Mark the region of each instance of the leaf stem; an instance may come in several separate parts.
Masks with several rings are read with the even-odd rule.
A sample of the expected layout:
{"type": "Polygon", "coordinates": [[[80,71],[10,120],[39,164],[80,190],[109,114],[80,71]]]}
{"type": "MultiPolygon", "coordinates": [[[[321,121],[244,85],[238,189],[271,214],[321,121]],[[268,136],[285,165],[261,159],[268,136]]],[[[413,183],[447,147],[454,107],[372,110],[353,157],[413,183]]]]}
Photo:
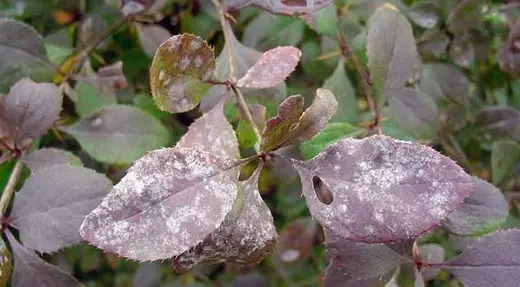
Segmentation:
{"type": "Polygon", "coordinates": [[[233,85],[230,85],[230,87],[233,91],[237,98],[238,102],[239,105],[243,112],[246,117],[246,118],[251,125],[256,137],[258,141],[260,141],[262,137],[258,127],[255,122],[250,110],[246,103],[244,98],[243,95],[240,90],[233,85]]]}
{"type": "MultiPolygon", "coordinates": [[[[380,123],[380,114],[376,104],[372,96],[370,76],[369,76],[368,72],[359,60],[359,59],[355,53],[349,45],[345,37],[341,31],[340,21],[338,20],[337,24],[338,30],[338,40],[341,50],[341,54],[346,58],[350,58],[355,67],[356,72],[361,82],[361,86],[372,116],[372,122],[370,128],[375,130],[378,134],[382,134],[382,131],[379,125],[380,123]]],[[[338,19],[343,16],[343,10],[338,8],[337,13],[338,19]]]]}
{"type": "Polygon", "coordinates": [[[18,181],[20,176],[23,169],[23,165],[22,158],[23,157],[19,156],[13,169],[0,199],[0,211],[2,216],[2,218],[5,213],[9,204],[11,198],[15,190],[16,184],[18,181]]]}

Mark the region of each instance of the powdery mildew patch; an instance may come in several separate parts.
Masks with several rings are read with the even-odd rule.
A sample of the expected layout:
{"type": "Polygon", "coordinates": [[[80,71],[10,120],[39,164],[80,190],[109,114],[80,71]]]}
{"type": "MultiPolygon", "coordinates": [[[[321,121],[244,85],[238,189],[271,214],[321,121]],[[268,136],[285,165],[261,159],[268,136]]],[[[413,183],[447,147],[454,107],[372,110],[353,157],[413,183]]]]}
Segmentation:
{"type": "Polygon", "coordinates": [[[414,237],[433,228],[462,202],[473,190],[473,184],[470,176],[466,173],[450,159],[428,147],[408,142],[395,140],[389,137],[377,135],[360,140],[347,138],[332,145],[310,161],[305,162],[293,161],[302,179],[303,190],[312,215],[326,228],[349,240],[370,243],[392,241],[414,237]],[[313,176],[318,176],[333,194],[333,202],[329,205],[320,202],[313,187],[312,180],[313,176]]]}
{"type": "Polygon", "coordinates": [[[197,149],[177,148],[156,149],[137,161],[129,170],[127,174],[113,189],[98,207],[87,216],[80,229],[80,233],[85,240],[106,251],[113,252],[128,258],[141,261],[165,259],[181,254],[200,243],[210,234],[220,227],[224,220],[232,209],[238,193],[238,172],[234,167],[236,162],[226,157],[220,157],[197,149]]]}

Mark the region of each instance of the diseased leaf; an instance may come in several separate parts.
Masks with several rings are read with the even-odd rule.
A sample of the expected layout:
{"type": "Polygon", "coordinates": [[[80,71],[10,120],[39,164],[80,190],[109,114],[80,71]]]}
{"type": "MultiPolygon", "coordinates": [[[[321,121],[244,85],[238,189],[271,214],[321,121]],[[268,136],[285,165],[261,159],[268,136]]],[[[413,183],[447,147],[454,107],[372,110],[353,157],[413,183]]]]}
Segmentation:
{"type": "Polygon", "coordinates": [[[61,127],[61,130],[73,136],[80,144],[84,150],[94,158],[102,162],[111,163],[130,163],[141,156],[146,152],[162,146],[166,146],[169,140],[169,134],[165,127],[156,119],[142,111],[133,107],[132,106],[110,106],[81,119],[73,125],[61,127]]]}
{"type": "Polygon", "coordinates": [[[290,46],[283,47],[278,47],[265,52],[255,64],[248,71],[245,76],[238,80],[237,85],[244,88],[270,88],[281,84],[294,70],[301,56],[301,52],[298,48],[290,46]]]}
{"type": "Polygon", "coordinates": [[[152,24],[148,25],[144,25],[136,22],[134,23],[137,33],[138,38],[141,46],[146,55],[150,57],[154,56],[161,43],[162,43],[169,39],[171,36],[170,32],[161,26],[152,24]]]}
{"type": "Polygon", "coordinates": [[[101,201],[102,197],[106,195],[112,186],[110,181],[103,175],[82,167],[60,164],[33,173],[25,183],[23,187],[16,195],[11,215],[10,223],[20,231],[20,238],[24,245],[41,253],[51,253],[65,247],[71,246],[82,242],[78,231],[80,225],[84,219],[101,201]]]}
{"type": "Polygon", "coordinates": [[[444,268],[459,278],[465,286],[491,287],[495,286],[512,287],[517,286],[520,279],[520,258],[518,255],[520,251],[520,230],[516,229],[502,231],[479,238],[477,242],[466,250],[459,256],[439,266],[444,268]]]}
{"type": "Polygon", "coordinates": [[[185,112],[194,108],[200,101],[211,86],[207,81],[214,79],[215,69],[215,59],[213,51],[203,39],[191,34],[184,34],[174,36],[161,44],[158,49],[153,59],[152,65],[150,69],[150,82],[152,94],[157,104],[162,110],[174,113],[185,112]]]}
{"type": "MultiPolygon", "coordinates": [[[[419,249],[421,262],[425,263],[429,265],[439,264],[444,262],[445,258],[445,252],[443,246],[436,244],[433,243],[421,245],[419,249]]],[[[422,276],[421,280],[428,281],[436,277],[440,273],[440,268],[435,268],[427,267],[420,272],[422,276]]]]}
{"type": "Polygon", "coordinates": [[[510,107],[490,106],[482,109],[475,115],[476,125],[480,128],[482,132],[487,133],[489,136],[501,138],[511,138],[517,141],[520,141],[520,111],[510,107]]]}
{"type": "Polygon", "coordinates": [[[289,15],[294,15],[305,14],[313,12],[325,7],[329,5],[334,1],[330,0],[297,0],[293,1],[277,0],[225,0],[224,3],[225,7],[229,10],[236,10],[252,5],[256,6],[269,11],[273,13],[289,15]]]}
{"type": "Polygon", "coordinates": [[[9,231],[6,234],[12,249],[14,260],[14,268],[11,282],[12,286],[21,287],[32,287],[36,286],[47,287],[67,287],[82,286],[77,280],[67,273],[56,267],[44,261],[40,258],[32,251],[21,245],[9,231]]]}
{"type": "Polygon", "coordinates": [[[0,92],[7,91],[12,84],[24,77],[31,77],[40,80],[50,80],[53,73],[51,65],[49,64],[42,37],[33,28],[22,22],[6,18],[0,18],[0,57],[3,61],[0,61],[0,92]]]}
{"type": "Polygon", "coordinates": [[[504,182],[514,175],[514,167],[520,164],[520,145],[516,142],[509,140],[504,140],[500,141],[495,141],[492,146],[491,155],[491,172],[494,185],[498,185],[504,182]]]}
{"type": "Polygon", "coordinates": [[[346,73],[345,68],[345,59],[341,58],[333,74],[325,80],[323,88],[331,91],[335,95],[338,102],[338,106],[341,107],[336,115],[332,119],[333,121],[344,122],[355,124],[358,120],[358,116],[356,94],[351,82],[346,73]]]}
{"type": "Polygon", "coordinates": [[[3,239],[1,240],[0,241],[0,286],[4,287],[8,284],[12,271],[13,266],[11,253],[8,248],[3,239]]]}
{"type": "Polygon", "coordinates": [[[499,190],[489,183],[474,177],[475,186],[474,190],[469,197],[465,198],[462,206],[451,213],[442,224],[445,229],[454,234],[464,236],[478,236],[489,232],[499,227],[505,222],[509,212],[509,206],[503,194],[499,190]]]}
{"type": "Polygon", "coordinates": [[[418,138],[432,138],[436,135],[437,113],[437,107],[431,98],[419,91],[409,88],[405,88],[396,92],[388,99],[390,112],[396,124],[412,135],[416,136],[418,138]]]}
{"type": "Polygon", "coordinates": [[[375,135],[361,140],[346,138],[330,146],[310,161],[301,161],[293,160],[293,165],[300,174],[304,194],[312,215],[327,229],[351,241],[372,243],[402,240],[415,237],[433,228],[452,211],[461,204],[464,198],[470,195],[473,190],[472,178],[451,160],[428,147],[409,142],[395,140],[385,136],[375,135]]]}
{"type": "Polygon", "coordinates": [[[201,243],[191,250],[173,258],[172,263],[173,269],[178,272],[183,272],[199,262],[207,262],[214,263],[226,261],[227,262],[235,262],[241,264],[249,264],[258,263],[272,251],[278,237],[271,213],[269,209],[263,201],[258,190],[258,180],[262,167],[261,163],[255,173],[247,180],[240,183],[240,192],[243,192],[243,203],[241,209],[234,211],[237,214],[225,220],[221,226],[212,233],[201,243]]]}
{"type": "Polygon", "coordinates": [[[310,159],[318,154],[329,145],[334,143],[346,137],[356,137],[361,135],[367,132],[363,129],[346,123],[338,122],[329,122],[325,128],[319,133],[311,139],[305,142],[300,145],[300,149],[305,160],[306,159],[310,159]]]}
{"type": "Polygon", "coordinates": [[[238,159],[240,157],[240,153],[236,136],[232,126],[228,122],[224,115],[224,99],[212,109],[209,112],[205,113],[193,123],[190,125],[189,130],[185,133],[177,144],[178,147],[185,147],[198,148],[216,155],[225,156],[238,159]]]}
{"type": "Polygon", "coordinates": [[[292,96],[286,99],[279,107],[278,115],[268,120],[262,135],[261,149],[264,151],[270,151],[278,149],[282,147],[299,143],[310,139],[324,128],[329,120],[333,117],[337,110],[338,104],[333,94],[329,91],[325,89],[317,89],[316,96],[312,105],[303,112],[303,98],[300,96],[292,96]]]}
{"type": "Polygon", "coordinates": [[[0,138],[5,138],[6,143],[12,147],[16,147],[24,150],[30,142],[38,137],[42,136],[53,124],[58,118],[61,110],[62,96],[57,86],[47,83],[38,84],[27,78],[23,78],[11,87],[9,94],[4,96],[0,96],[0,138]]]}
{"type": "Polygon", "coordinates": [[[279,259],[282,263],[289,264],[299,261],[307,260],[311,255],[318,229],[316,222],[309,217],[300,218],[291,222],[284,227],[280,235],[279,241],[273,254],[278,261],[279,259]]]}
{"type": "Polygon", "coordinates": [[[180,255],[195,247],[221,226],[225,220],[231,220],[234,216],[235,202],[239,194],[237,162],[227,157],[220,157],[201,150],[176,147],[154,150],[135,162],[126,175],[112,190],[98,207],[87,216],[80,229],[81,236],[90,243],[106,251],[115,253],[126,258],[142,261],[165,259],[180,255]]]}
{"type": "Polygon", "coordinates": [[[41,148],[43,149],[36,150],[32,152],[23,158],[23,161],[32,172],[36,172],[43,169],[56,165],[65,164],[77,166],[81,166],[83,165],[80,158],[68,151],[60,149],[54,148],[41,148]]]}
{"type": "Polygon", "coordinates": [[[411,261],[404,257],[385,244],[376,244],[356,243],[345,239],[327,230],[325,232],[327,252],[330,262],[327,268],[324,280],[324,286],[364,287],[383,286],[392,276],[399,265],[411,261]]]}
{"type": "Polygon", "coordinates": [[[392,97],[394,92],[403,88],[410,78],[412,78],[415,70],[417,56],[415,41],[410,23],[393,5],[385,4],[378,9],[370,18],[367,35],[367,45],[368,65],[373,83],[373,85],[379,106],[384,103],[385,98],[392,97]]]}
{"type": "Polygon", "coordinates": [[[100,68],[96,74],[86,78],[82,79],[88,82],[96,88],[99,92],[104,93],[109,93],[121,89],[125,88],[129,85],[123,72],[123,62],[119,61],[115,63],[101,68],[100,68]]]}

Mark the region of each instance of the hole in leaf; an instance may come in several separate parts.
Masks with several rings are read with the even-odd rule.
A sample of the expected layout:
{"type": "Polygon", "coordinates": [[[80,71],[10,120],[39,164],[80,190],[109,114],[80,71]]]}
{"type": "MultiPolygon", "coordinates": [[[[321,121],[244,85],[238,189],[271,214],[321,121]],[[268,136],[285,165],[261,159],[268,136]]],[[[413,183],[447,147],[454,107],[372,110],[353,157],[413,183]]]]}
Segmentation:
{"type": "Polygon", "coordinates": [[[333,195],[331,191],[330,190],[318,176],[314,176],[312,180],[314,190],[317,196],[319,201],[327,205],[330,205],[333,201],[333,195]]]}

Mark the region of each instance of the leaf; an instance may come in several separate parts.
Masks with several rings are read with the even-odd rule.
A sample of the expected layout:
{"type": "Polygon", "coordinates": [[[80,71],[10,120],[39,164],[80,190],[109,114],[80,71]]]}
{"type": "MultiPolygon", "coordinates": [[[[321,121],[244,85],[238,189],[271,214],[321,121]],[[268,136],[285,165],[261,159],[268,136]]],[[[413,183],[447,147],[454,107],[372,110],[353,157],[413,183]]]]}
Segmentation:
{"type": "Polygon", "coordinates": [[[483,2],[480,0],[462,0],[457,3],[451,10],[446,21],[446,24],[449,31],[453,33],[461,33],[471,28],[475,27],[479,23],[481,16],[480,12],[482,8],[483,2]]]}
{"type": "Polygon", "coordinates": [[[34,173],[28,179],[21,190],[16,195],[11,216],[11,223],[20,231],[20,238],[25,246],[43,253],[49,253],[80,243],[79,227],[85,216],[89,213],[100,203],[102,198],[111,189],[111,183],[106,177],[91,170],[77,166],[62,165],[52,166],[34,173]]]}
{"type": "Polygon", "coordinates": [[[264,51],[270,49],[280,46],[298,46],[304,37],[305,27],[305,22],[301,19],[293,17],[278,16],[266,11],[261,13],[249,23],[244,31],[242,39],[243,44],[249,47],[264,51]]]}
{"type": "Polygon", "coordinates": [[[152,65],[150,69],[150,83],[153,96],[159,108],[170,113],[177,113],[189,111],[197,105],[211,86],[207,81],[213,80],[215,71],[215,59],[213,51],[203,39],[191,34],[183,34],[174,36],[161,44],[158,49],[153,59],[152,65]]]}
{"type": "Polygon", "coordinates": [[[258,179],[263,166],[260,164],[256,171],[250,178],[245,181],[240,183],[240,189],[244,194],[243,203],[241,207],[233,217],[226,219],[220,227],[212,233],[201,243],[191,250],[173,258],[172,265],[173,269],[178,272],[184,272],[197,263],[202,262],[214,263],[221,262],[235,262],[241,264],[252,264],[257,263],[270,254],[275,244],[278,237],[271,213],[269,209],[262,199],[258,189],[258,179]]]}
{"type": "Polygon", "coordinates": [[[132,286],[139,287],[155,287],[160,285],[161,279],[161,264],[156,262],[151,263],[142,263],[139,268],[134,275],[132,282],[132,286]]]}
{"type": "Polygon", "coordinates": [[[389,106],[390,112],[396,124],[412,135],[416,136],[418,138],[434,138],[436,134],[437,118],[437,107],[431,98],[419,91],[409,88],[405,88],[395,92],[389,99],[389,106]]]}
{"type": "Polygon", "coordinates": [[[163,121],[168,119],[171,118],[170,114],[166,112],[160,110],[156,105],[152,97],[148,95],[144,94],[139,94],[134,97],[133,102],[133,106],[137,107],[156,118],[159,120],[163,121]]]}
{"type": "Polygon", "coordinates": [[[12,249],[14,260],[14,269],[11,281],[12,286],[19,287],[32,287],[36,286],[45,287],[67,287],[82,286],[77,280],[67,273],[53,265],[46,262],[37,256],[34,252],[23,246],[18,242],[9,230],[6,234],[12,249]]]}
{"type": "Polygon", "coordinates": [[[417,41],[417,48],[421,55],[431,55],[434,57],[439,58],[446,54],[450,40],[444,31],[438,30],[428,30],[423,33],[421,37],[417,41]]]}
{"type": "Polygon", "coordinates": [[[396,90],[400,90],[414,74],[416,64],[417,54],[414,37],[410,23],[393,5],[385,4],[378,9],[371,17],[369,21],[367,40],[367,45],[368,65],[373,83],[373,85],[379,106],[383,105],[385,97],[391,97],[396,90]]]}
{"type": "Polygon", "coordinates": [[[130,259],[142,261],[165,259],[180,255],[201,243],[205,238],[220,227],[234,209],[236,199],[240,192],[237,181],[238,173],[236,161],[229,158],[216,156],[201,150],[176,147],[161,149],[150,152],[134,163],[125,176],[112,190],[99,206],[87,216],[80,229],[81,236],[90,243],[108,252],[112,252],[130,259]]]}
{"type": "Polygon", "coordinates": [[[290,46],[283,47],[278,47],[265,52],[255,64],[248,71],[245,76],[238,80],[237,85],[244,88],[270,88],[281,84],[294,70],[301,56],[301,52],[298,48],[290,46]]]}
{"type": "Polygon", "coordinates": [[[126,88],[129,85],[123,72],[123,62],[121,61],[115,62],[117,63],[100,68],[96,74],[90,77],[83,79],[88,82],[92,85],[101,93],[110,93],[120,89],[126,88]]]}
{"type": "Polygon", "coordinates": [[[134,25],[136,29],[137,35],[141,46],[146,55],[150,57],[154,56],[161,43],[162,43],[169,39],[171,36],[170,32],[161,26],[152,24],[148,25],[144,25],[137,22],[134,25]]]}
{"type": "Polygon", "coordinates": [[[449,99],[457,103],[466,104],[469,93],[469,81],[465,74],[460,71],[459,69],[454,66],[446,64],[440,64],[425,64],[423,67],[420,84],[420,90],[424,93],[430,96],[435,103],[439,103],[443,99],[449,99]]]}
{"type": "Polygon", "coordinates": [[[520,258],[518,254],[520,251],[520,231],[516,229],[503,231],[481,237],[474,245],[470,247],[459,256],[439,266],[445,268],[451,273],[459,278],[465,286],[491,287],[495,286],[512,287],[517,286],[520,279],[520,258]]]}
{"type": "Polygon", "coordinates": [[[52,76],[52,70],[48,60],[42,37],[31,27],[22,22],[6,18],[0,18],[0,57],[2,60],[0,63],[0,92],[7,91],[10,86],[25,76],[39,79],[40,80],[50,80],[52,76]]]}
{"type": "Polygon", "coordinates": [[[300,96],[292,96],[288,98],[280,104],[277,116],[268,120],[263,132],[262,137],[261,149],[264,151],[271,151],[308,140],[321,131],[336,112],[338,107],[334,95],[329,91],[325,89],[317,89],[315,98],[313,104],[303,111],[303,98],[300,96]]]}
{"type": "Polygon", "coordinates": [[[320,35],[328,35],[334,37],[338,35],[338,21],[337,8],[333,1],[331,4],[324,8],[304,16],[308,25],[313,29],[320,35]]]}
{"type": "Polygon", "coordinates": [[[239,159],[240,155],[237,139],[233,128],[225,118],[223,109],[224,103],[224,99],[212,109],[209,112],[205,113],[193,123],[190,125],[189,130],[185,133],[177,144],[178,147],[183,147],[198,148],[216,155],[239,159]]]}
{"type": "Polygon", "coordinates": [[[8,283],[11,275],[13,266],[11,253],[8,248],[3,239],[0,242],[0,286],[7,286],[8,283]]]}
{"type": "Polygon", "coordinates": [[[252,5],[262,8],[273,13],[289,15],[294,15],[305,14],[313,12],[325,7],[329,5],[334,1],[330,0],[302,0],[290,1],[290,2],[282,0],[225,0],[224,3],[225,7],[229,10],[237,10],[252,5]]]}
{"type": "Polygon", "coordinates": [[[325,232],[327,252],[330,262],[326,270],[324,281],[324,286],[366,287],[381,286],[385,284],[392,276],[399,265],[411,261],[384,244],[375,244],[357,243],[349,241],[327,230],[325,232]]]}
{"type": "Polygon", "coordinates": [[[325,128],[319,133],[311,139],[305,142],[300,145],[300,149],[305,160],[306,159],[310,159],[318,154],[329,145],[334,143],[346,137],[356,137],[361,135],[365,133],[364,129],[345,123],[339,122],[329,122],[325,128]]]}
{"type": "Polygon", "coordinates": [[[335,95],[338,102],[338,106],[341,108],[337,114],[332,118],[333,121],[344,122],[355,124],[358,119],[356,93],[345,71],[345,59],[341,57],[336,69],[330,77],[326,79],[322,87],[331,91],[335,95]]]}
{"type": "MultiPolygon", "coordinates": [[[[436,264],[443,263],[445,259],[445,253],[444,248],[440,245],[431,243],[429,244],[425,244],[420,246],[420,253],[419,251],[421,262],[425,263],[428,265],[432,265],[436,264]]],[[[435,268],[427,267],[421,271],[422,278],[420,278],[425,280],[423,281],[428,281],[436,277],[440,272],[440,268],[435,268]]]]}
{"type": "Polygon", "coordinates": [[[515,166],[520,163],[520,145],[516,142],[509,140],[504,140],[500,141],[493,142],[491,153],[491,170],[493,182],[495,185],[499,185],[503,183],[514,175],[513,171],[515,166]]]}
{"type": "Polygon", "coordinates": [[[75,89],[77,97],[77,101],[75,101],[76,110],[80,116],[84,117],[89,115],[93,113],[93,112],[102,108],[117,104],[116,94],[112,92],[107,93],[103,93],[100,91],[93,85],[85,81],[77,81],[76,84],[75,89]]]}
{"type": "Polygon", "coordinates": [[[23,161],[27,166],[33,173],[56,165],[65,164],[76,166],[81,166],[83,165],[80,158],[68,151],[60,149],[54,148],[43,148],[38,150],[33,151],[23,158],[23,161]]]}
{"type": "Polygon", "coordinates": [[[437,25],[439,19],[442,15],[442,9],[433,1],[429,1],[431,2],[426,2],[415,4],[411,7],[407,12],[408,17],[417,25],[422,28],[426,29],[430,29],[437,25]]]}
{"type": "Polygon", "coordinates": [[[0,138],[7,137],[7,143],[13,147],[23,149],[27,148],[29,143],[33,140],[47,132],[58,118],[61,110],[62,98],[61,94],[57,86],[47,83],[38,84],[27,78],[23,78],[12,87],[8,95],[0,97],[0,138]]]}
{"type": "Polygon", "coordinates": [[[165,127],[157,120],[151,116],[140,110],[132,107],[119,105],[120,106],[110,106],[94,113],[87,117],[81,119],[73,125],[61,127],[61,130],[73,136],[80,144],[85,151],[94,158],[99,161],[109,163],[130,163],[141,156],[147,151],[167,145],[169,141],[169,134],[165,127]]]}
{"type": "Polygon", "coordinates": [[[409,142],[395,140],[385,136],[375,135],[361,140],[346,138],[330,146],[313,159],[304,162],[293,160],[293,165],[300,175],[304,194],[312,215],[325,228],[348,240],[357,242],[376,243],[403,240],[415,237],[432,229],[453,210],[461,204],[464,198],[470,195],[473,190],[472,178],[451,160],[428,147],[409,142]]]}
{"type": "Polygon", "coordinates": [[[485,234],[499,227],[505,222],[509,212],[509,206],[503,194],[499,190],[489,183],[480,179],[474,178],[475,186],[473,193],[469,197],[465,198],[462,206],[451,213],[442,224],[443,228],[454,234],[464,236],[476,236],[485,234]]]}
{"type": "Polygon", "coordinates": [[[275,258],[283,263],[288,264],[294,263],[298,261],[303,261],[307,259],[311,256],[318,228],[317,224],[309,216],[304,218],[299,218],[287,224],[281,232],[279,240],[274,253],[275,258]]]}
{"type": "Polygon", "coordinates": [[[486,107],[480,110],[475,116],[476,121],[475,123],[480,130],[482,132],[494,138],[511,138],[517,141],[520,141],[520,111],[510,107],[490,106],[492,107],[486,107]]]}

